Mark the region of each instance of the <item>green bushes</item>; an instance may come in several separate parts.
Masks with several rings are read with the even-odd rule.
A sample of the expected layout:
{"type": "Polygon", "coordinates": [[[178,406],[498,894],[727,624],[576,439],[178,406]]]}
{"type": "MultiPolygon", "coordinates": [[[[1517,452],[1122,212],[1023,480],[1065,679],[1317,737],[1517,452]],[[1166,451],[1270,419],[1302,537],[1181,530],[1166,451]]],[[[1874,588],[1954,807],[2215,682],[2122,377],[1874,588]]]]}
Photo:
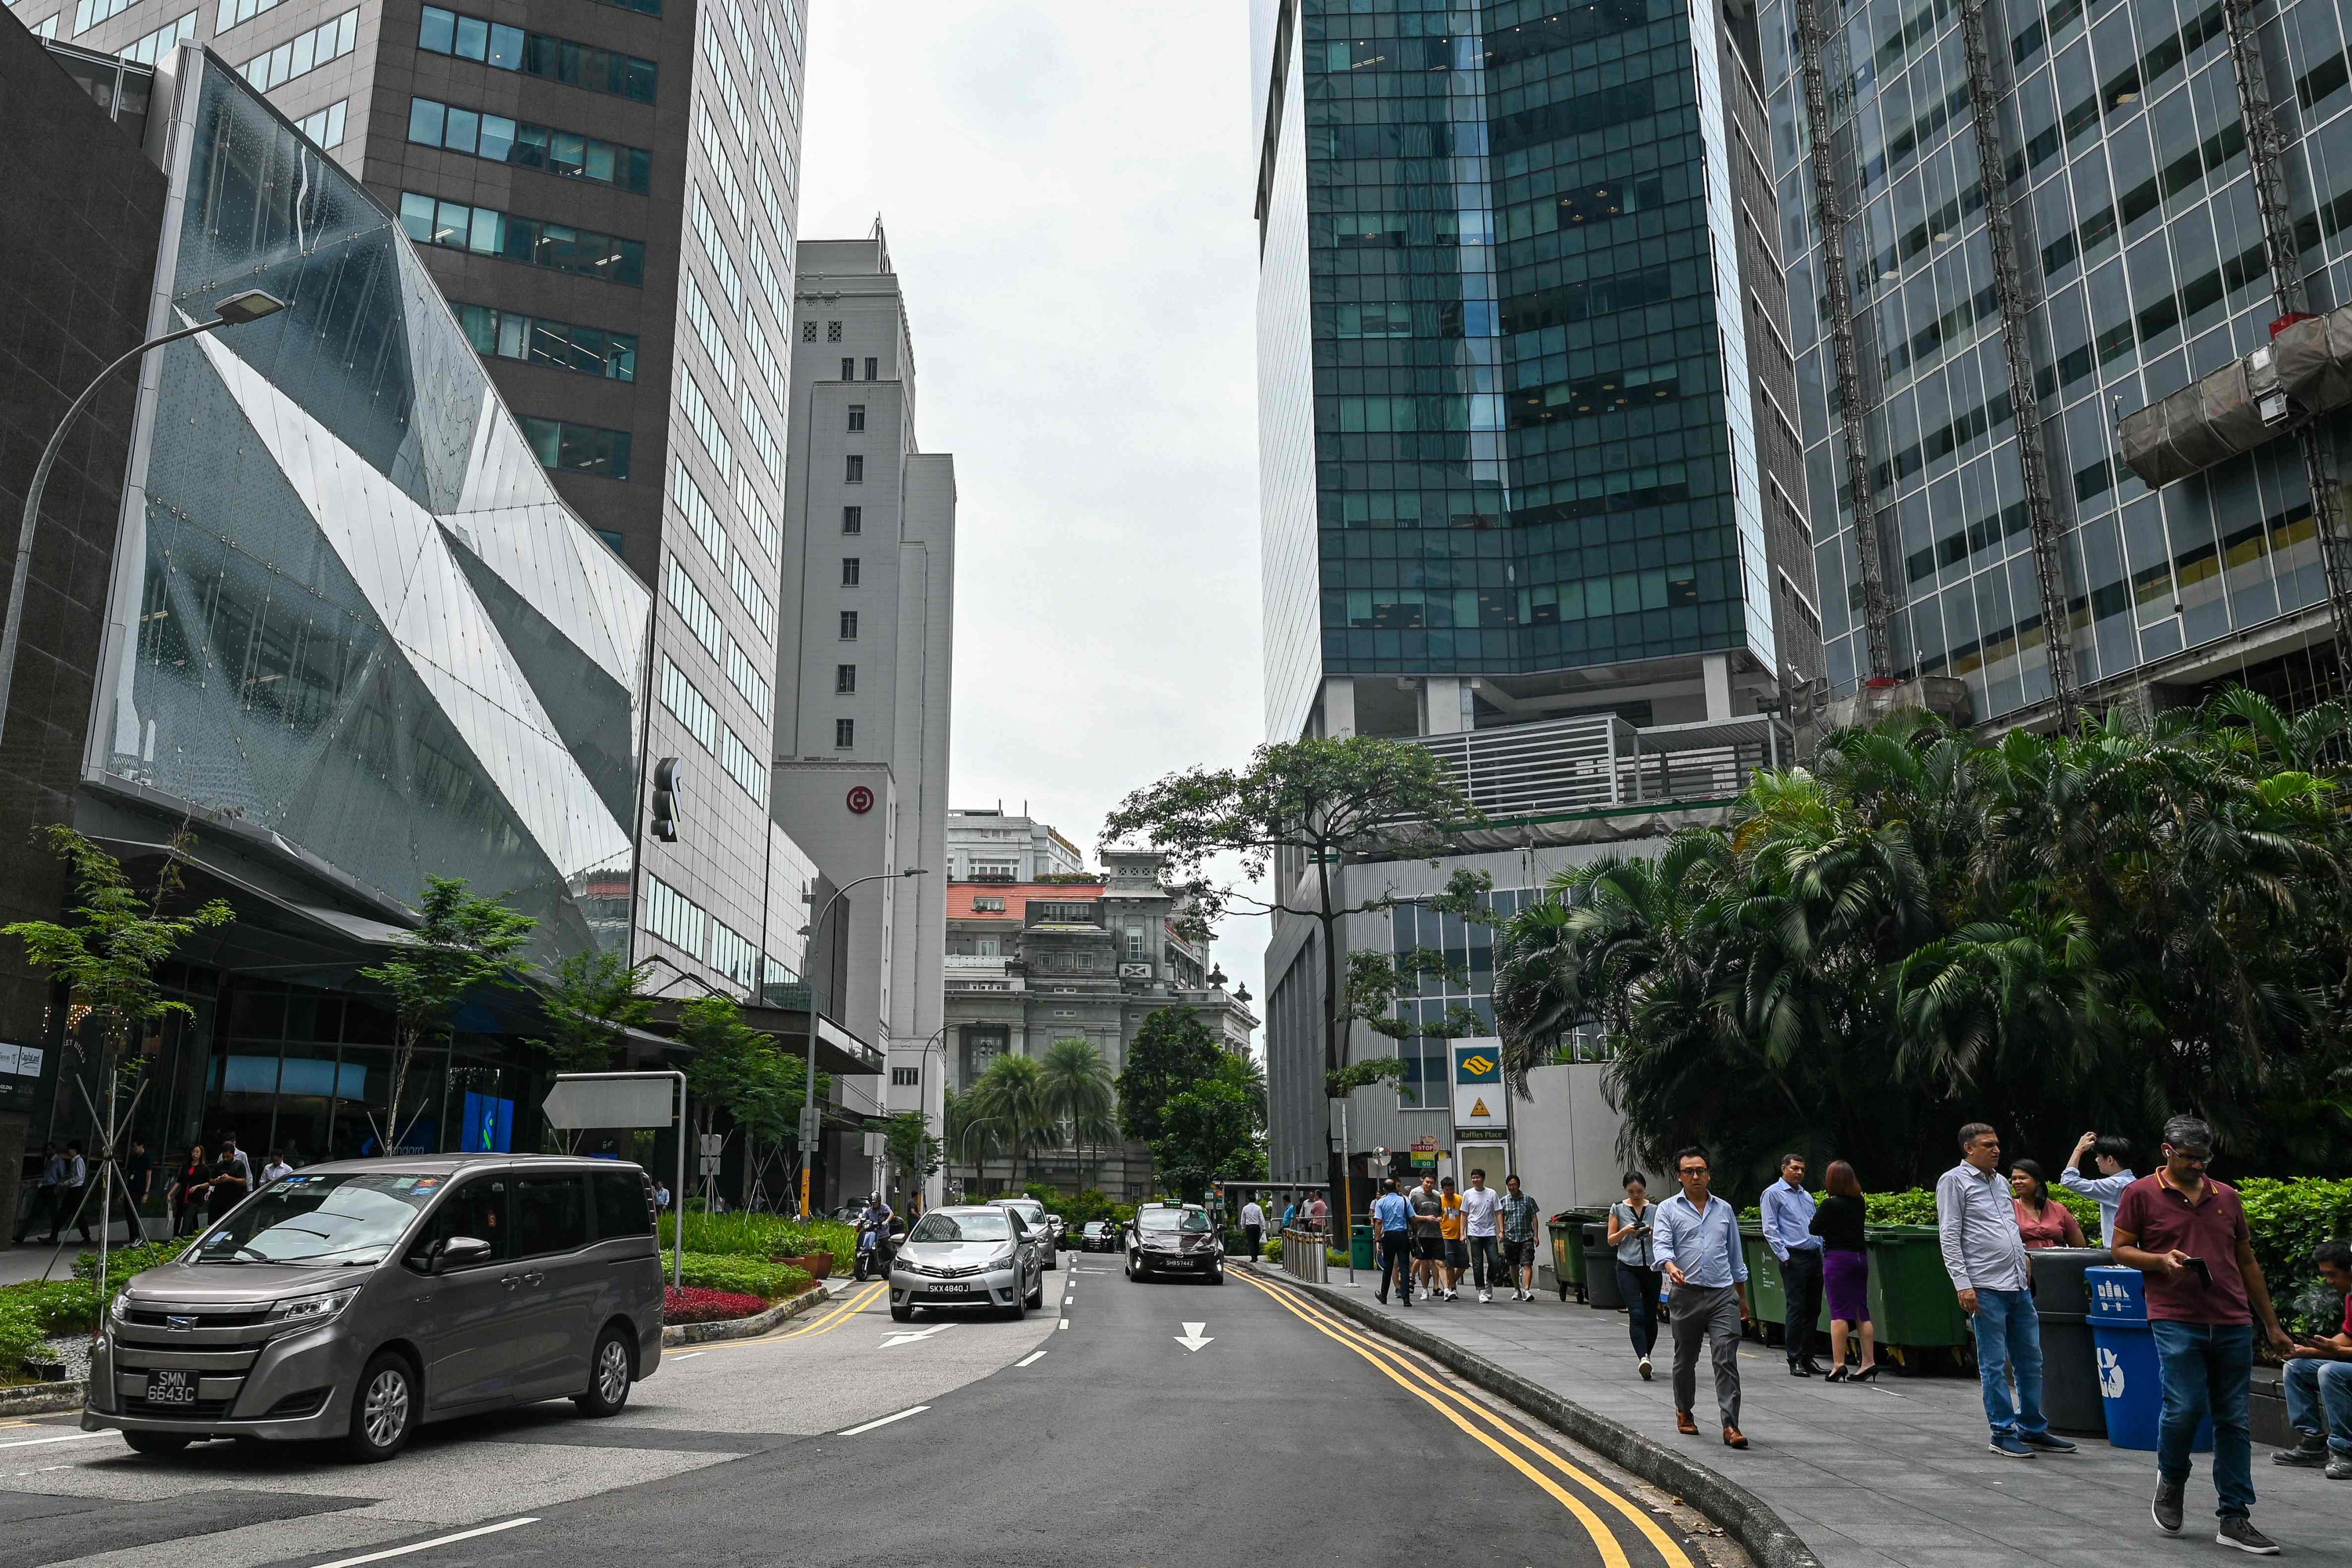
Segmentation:
{"type": "Polygon", "coordinates": [[[1264,1245],[1264,1256],[1266,1261],[1276,1264],[1282,1262],[1284,1244],[1282,1237],[1276,1237],[1266,1241],[1264,1245]]]}
{"type": "MultiPolygon", "coordinates": [[[[690,1250],[684,1255],[683,1283],[688,1288],[758,1296],[770,1302],[802,1294],[814,1281],[805,1270],[748,1255],[702,1253],[690,1250]]],[[[671,1253],[663,1254],[665,1279],[669,1278],[671,1253]]]]}
{"type": "MultiPolygon", "coordinates": [[[[192,1237],[146,1243],[111,1249],[107,1257],[108,1286],[101,1293],[109,1297],[127,1284],[132,1276],[177,1258],[196,1238],[192,1237]]],[[[77,1257],[73,1268],[76,1279],[95,1284],[99,1259],[95,1251],[77,1257]]]]}
{"type": "Polygon", "coordinates": [[[0,1289],[0,1374],[24,1376],[28,1362],[47,1358],[45,1341],[52,1335],[89,1331],[95,1327],[101,1301],[96,1288],[85,1279],[31,1282],[0,1289]]]}
{"type": "MultiPolygon", "coordinates": [[[[830,1253],[836,1273],[847,1271],[855,1263],[856,1227],[845,1222],[819,1219],[803,1222],[789,1216],[751,1213],[711,1214],[690,1212],[686,1215],[686,1240],[689,1260],[698,1253],[764,1258],[830,1253]]],[[[675,1246],[676,1216],[665,1215],[661,1221],[661,1238],[664,1247],[675,1246]]]]}

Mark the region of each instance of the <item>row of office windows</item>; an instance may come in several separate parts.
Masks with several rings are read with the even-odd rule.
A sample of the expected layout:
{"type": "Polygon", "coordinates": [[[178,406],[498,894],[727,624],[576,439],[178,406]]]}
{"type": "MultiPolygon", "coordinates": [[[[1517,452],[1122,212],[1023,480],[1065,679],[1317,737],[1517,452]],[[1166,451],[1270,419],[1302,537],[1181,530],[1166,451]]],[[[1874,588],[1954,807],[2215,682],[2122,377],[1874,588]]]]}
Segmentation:
{"type": "Polygon", "coordinates": [[[641,195],[649,191],[651,153],[645,150],[422,98],[413,98],[406,138],[412,142],[569,178],[583,179],[641,195]]]}
{"type": "Polygon", "coordinates": [[[239,72],[257,90],[268,92],[353,50],[355,47],[358,12],[355,7],[240,65],[239,72]]]}
{"type": "Polygon", "coordinates": [[[428,5],[422,10],[418,47],[423,50],[481,62],[494,68],[525,73],[650,104],[656,100],[658,71],[656,62],[428,5]]]}
{"type": "Polygon", "coordinates": [[[627,431],[606,429],[567,421],[525,416],[520,422],[526,438],[542,467],[620,480],[630,478],[631,436],[627,431]]]}
{"type": "MultiPolygon", "coordinates": [[[[550,365],[622,382],[635,382],[638,339],[633,334],[546,320],[481,305],[458,303],[452,306],[470,342],[479,353],[550,365]]],[[[340,141],[340,117],[335,129],[340,141]]]]}
{"type": "Polygon", "coordinates": [[[404,231],[417,243],[489,255],[557,271],[642,288],[646,248],[641,241],[615,237],[551,222],[447,201],[423,193],[406,192],[402,195],[400,214],[404,231]]]}

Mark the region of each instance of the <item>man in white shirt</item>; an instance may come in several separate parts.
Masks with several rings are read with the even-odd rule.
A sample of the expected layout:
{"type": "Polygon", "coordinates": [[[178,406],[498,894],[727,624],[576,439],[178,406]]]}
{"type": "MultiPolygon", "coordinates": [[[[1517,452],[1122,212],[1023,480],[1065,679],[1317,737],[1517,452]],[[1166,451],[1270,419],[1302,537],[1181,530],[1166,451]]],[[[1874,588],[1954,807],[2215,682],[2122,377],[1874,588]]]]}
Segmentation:
{"type": "Polygon", "coordinates": [[[1502,1274],[1496,1222],[1500,1203],[1499,1194],[1486,1185],[1484,1169],[1473,1169],[1469,1174],[1469,1184],[1460,1198],[1475,1284],[1480,1302],[1492,1302],[1491,1278],[1502,1274]]]}
{"type": "Polygon", "coordinates": [[[285,1161],[278,1151],[271,1151],[262,1170],[260,1177],[261,1183],[266,1185],[291,1173],[294,1168],[285,1161]]]}
{"type": "Polygon", "coordinates": [[[2093,1199],[2098,1204],[2101,1224],[2101,1244],[2112,1247],[2116,1211],[2123,1192],[2137,1178],[2131,1164],[2132,1150],[2128,1140],[2119,1135],[2084,1132],[2058,1180],[2063,1188],[2093,1199]],[[2100,1174],[2095,1178],[2084,1175],[2083,1168],[2086,1155],[2092,1157],[2100,1174]]]}
{"type": "Polygon", "coordinates": [[[1248,1243],[1251,1260],[1255,1263],[1260,1258],[1265,1219],[1264,1210],[1254,1197],[1244,1203],[1241,1212],[1242,1227],[1248,1243]]]}

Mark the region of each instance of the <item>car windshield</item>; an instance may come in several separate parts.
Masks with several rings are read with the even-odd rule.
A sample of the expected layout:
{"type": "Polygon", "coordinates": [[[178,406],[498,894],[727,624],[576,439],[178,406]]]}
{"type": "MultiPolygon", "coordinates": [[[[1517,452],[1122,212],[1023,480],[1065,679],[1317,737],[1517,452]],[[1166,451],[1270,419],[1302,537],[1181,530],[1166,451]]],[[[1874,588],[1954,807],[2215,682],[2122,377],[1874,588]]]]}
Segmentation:
{"type": "Polygon", "coordinates": [[[1044,1211],[1041,1205],[1033,1202],[1024,1203],[1010,1203],[1001,1205],[1022,1215],[1025,1221],[1033,1221],[1043,1216],[1044,1211]]]}
{"type": "Polygon", "coordinates": [[[935,1211],[921,1217],[908,1239],[917,1242],[1002,1241],[1012,1238],[1011,1220],[1003,1214],[950,1214],[935,1211]]]}
{"type": "Polygon", "coordinates": [[[405,1231],[446,1184],[445,1176],[392,1173],[292,1174],[265,1188],[205,1235],[190,1256],[197,1264],[289,1263],[330,1262],[356,1265],[377,1263],[397,1246],[405,1231]]]}
{"type": "Polygon", "coordinates": [[[1196,1210],[1181,1211],[1162,1209],[1146,1212],[1139,1216],[1137,1224],[1140,1229],[1150,1231],[1177,1231],[1186,1233],[1206,1233],[1212,1228],[1206,1212],[1196,1210]]]}

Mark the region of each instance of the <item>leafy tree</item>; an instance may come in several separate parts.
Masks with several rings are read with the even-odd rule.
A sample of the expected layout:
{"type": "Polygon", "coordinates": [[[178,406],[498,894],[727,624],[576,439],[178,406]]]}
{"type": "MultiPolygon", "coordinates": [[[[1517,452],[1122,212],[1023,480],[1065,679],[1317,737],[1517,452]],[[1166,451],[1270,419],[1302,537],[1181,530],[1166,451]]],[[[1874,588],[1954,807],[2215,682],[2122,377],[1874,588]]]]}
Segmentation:
{"type": "Polygon", "coordinates": [[[942,1152],[940,1141],[930,1132],[925,1116],[917,1110],[892,1115],[883,1123],[887,1160],[900,1178],[919,1184],[940,1167],[942,1152]]]}
{"type": "Polygon", "coordinates": [[[966,1095],[970,1113],[976,1121],[987,1125],[990,1140],[1007,1152],[1011,1163],[1010,1188],[1019,1190],[1023,1163],[1029,1153],[1052,1144],[1058,1135],[1058,1124],[1048,1102],[1045,1074],[1038,1059],[1011,1052],[995,1058],[966,1095]]]}
{"type": "Polygon", "coordinates": [[[384,1122],[376,1129],[380,1147],[387,1152],[398,1148],[405,1131],[401,1121],[402,1100],[416,1052],[448,1035],[455,1013],[468,994],[487,986],[517,986],[517,964],[537,921],[498,901],[471,895],[464,879],[427,876],[419,923],[390,960],[358,971],[391,994],[395,1026],[389,1100],[384,1122]]]}
{"type": "Polygon", "coordinates": [[[1041,1061],[1045,1097],[1050,1111],[1062,1125],[1064,1138],[1081,1153],[1080,1188],[1087,1186],[1083,1167],[1084,1151],[1114,1142],[1118,1136],[1116,1085],[1100,1050],[1085,1038],[1070,1037],[1053,1041],[1041,1061]]]}
{"type": "MultiPolygon", "coordinates": [[[[763,1139],[772,1156],[780,1152],[786,1140],[797,1141],[799,1114],[806,1100],[805,1058],[785,1054],[772,1037],[751,1028],[743,1019],[740,1005],[730,996],[710,994],[688,1004],[680,1010],[678,1037],[690,1052],[683,1066],[699,1133],[709,1136],[717,1112],[726,1110],[751,1141],[746,1164],[764,1170],[758,1145],[763,1139]]],[[[830,1092],[829,1074],[818,1074],[820,1104],[830,1092]]]]}
{"type": "Polygon", "coordinates": [[[1193,1202],[1200,1201],[1211,1182],[1263,1179],[1266,1173],[1265,1144],[1266,1096],[1264,1078],[1252,1059],[1220,1047],[1220,1059],[1207,1075],[1189,1082],[1168,1100],[1160,1118],[1160,1134],[1150,1144],[1160,1178],[1193,1202]]]}
{"type": "Polygon", "coordinates": [[[620,955],[600,948],[563,955],[547,973],[541,1000],[548,1025],[546,1037],[526,1041],[559,1071],[600,1071],[610,1067],[629,1029],[644,1027],[652,1018],[656,1004],[643,991],[651,965],[628,966],[620,955]]]}
{"type": "Polygon", "coordinates": [[[1165,1108],[1185,1086],[1213,1075],[1226,1051],[1195,1007],[1184,1005],[1157,1009],[1147,1015],[1128,1048],[1125,1067],[1116,1080],[1119,1124],[1128,1138],[1150,1146],[1162,1136],[1165,1108]]]}

